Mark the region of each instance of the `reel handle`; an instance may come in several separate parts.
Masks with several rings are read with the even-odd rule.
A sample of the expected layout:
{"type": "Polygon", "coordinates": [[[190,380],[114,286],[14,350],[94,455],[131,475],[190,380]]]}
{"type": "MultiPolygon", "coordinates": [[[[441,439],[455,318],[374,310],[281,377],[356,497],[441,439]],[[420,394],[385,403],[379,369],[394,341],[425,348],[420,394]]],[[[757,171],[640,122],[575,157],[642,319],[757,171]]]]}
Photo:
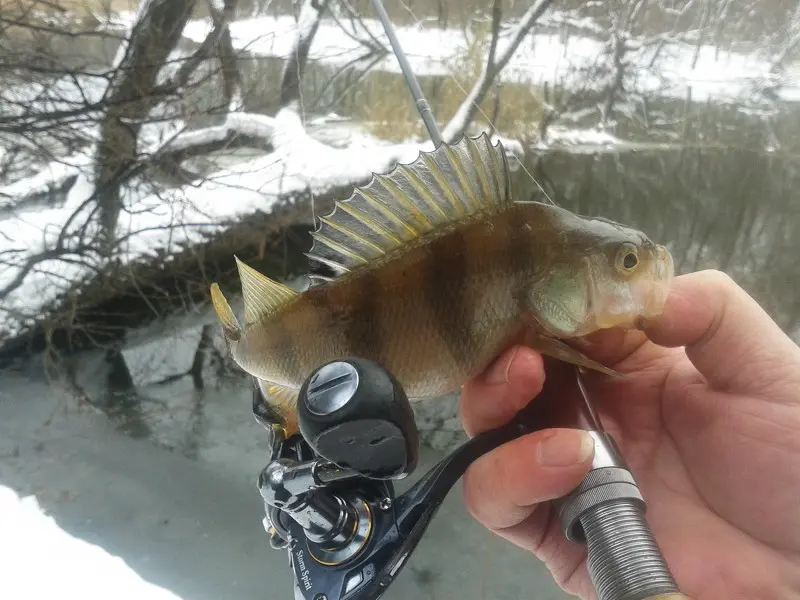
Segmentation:
{"type": "Polygon", "coordinates": [[[398,479],[410,474],[416,467],[419,456],[419,435],[411,405],[402,387],[392,374],[376,362],[359,358],[349,357],[320,366],[305,381],[298,398],[298,424],[302,436],[316,453],[343,469],[354,471],[369,479],[398,479]]]}

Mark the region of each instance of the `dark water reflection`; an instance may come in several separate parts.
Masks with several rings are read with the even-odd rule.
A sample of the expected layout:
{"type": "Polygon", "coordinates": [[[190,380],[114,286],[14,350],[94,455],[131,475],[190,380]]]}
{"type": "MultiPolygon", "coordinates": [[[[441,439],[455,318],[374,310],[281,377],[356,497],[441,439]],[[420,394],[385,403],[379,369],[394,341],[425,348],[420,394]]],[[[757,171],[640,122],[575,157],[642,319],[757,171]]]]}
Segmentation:
{"type": "MultiPolygon", "coordinates": [[[[795,192],[800,184],[796,158],[734,148],[711,148],[683,147],[670,150],[659,149],[582,154],[560,151],[544,155],[531,172],[557,204],[583,214],[600,215],[640,228],[653,238],[666,243],[673,254],[677,272],[684,273],[709,268],[725,271],[757,298],[784,330],[796,337],[800,315],[800,264],[796,259],[800,246],[796,233],[800,220],[800,203],[795,192]]],[[[530,181],[521,177],[520,186],[538,198],[542,196],[530,181]]]]}

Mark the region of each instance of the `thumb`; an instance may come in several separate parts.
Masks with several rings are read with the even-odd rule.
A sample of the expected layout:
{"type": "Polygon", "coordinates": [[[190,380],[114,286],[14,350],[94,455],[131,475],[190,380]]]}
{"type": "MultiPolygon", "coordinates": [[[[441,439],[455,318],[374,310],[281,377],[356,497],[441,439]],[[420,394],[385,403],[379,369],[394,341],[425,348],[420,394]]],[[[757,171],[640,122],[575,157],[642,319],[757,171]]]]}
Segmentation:
{"type": "MultiPolygon", "coordinates": [[[[706,270],[675,278],[662,316],[644,325],[645,333],[654,343],[668,347],[685,346],[686,354],[695,367],[715,389],[763,396],[767,388],[774,383],[787,395],[787,378],[800,383],[800,348],[788,337],[755,300],[727,275],[719,271],[706,270]]],[[[787,400],[797,402],[800,398],[793,393],[787,400]]]]}

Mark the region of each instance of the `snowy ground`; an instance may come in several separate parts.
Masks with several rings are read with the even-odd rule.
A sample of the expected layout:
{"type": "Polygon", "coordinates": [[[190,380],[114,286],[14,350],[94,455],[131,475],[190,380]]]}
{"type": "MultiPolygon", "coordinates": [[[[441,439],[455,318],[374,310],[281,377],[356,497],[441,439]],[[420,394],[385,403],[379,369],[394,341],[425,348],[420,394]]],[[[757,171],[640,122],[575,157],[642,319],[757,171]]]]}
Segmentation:
{"type": "Polygon", "coordinates": [[[112,555],[99,546],[73,536],[59,527],[53,518],[42,510],[35,496],[21,497],[10,488],[0,484],[0,531],[4,532],[0,539],[0,561],[3,573],[0,596],[11,599],[78,598],[84,600],[106,600],[111,597],[121,600],[181,600],[175,594],[145,581],[120,558],[112,555]]]}
{"type": "MultiPolygon", "coordinates": [[[[256,211],[268,212],[279,195],[308,190],[315,194],[321,194],[339,185],[358,179],[368,179],[372,172],[383,172],[395,160],[410,162],[423,149],[430,149],[430,143],[383,144],[375,140],[357,139],[346,149],[323,145],[307,135],[296,113],[286,109],[273,118],[256,115],[231,115],[228,120],[240,130],[249,125],[271,128],[270,135],[276,152],[220,170],[195,185],[149,193],[129,188],[124,202],[128,208],[120,220],[118,234],[125,260],[132,261],[161,252],[171,253],[188,243],[196,243],[229,224],[256,211]]],[[[83,168],[90,163],[87,154],[71,158],[66,166],[62,161],[54,162],[35,177],[0,189],[0,197],[19,193],[25,187],[39,189],[73,169],[80,175],[62,205],[18,212],[0,221],[0,253],[6,251],[0,270],[0,289],[14,279],[30,255],[52,247],[69,219],[94,191],[83,168]]],[[[92,273],[93,262],[75,254],[73,263],[55,260],[44,261],[4,300],[0,313],[0,330],[12,335],[32,324],[32,319],[39,315],[39,307],[50,302],[69,285],[92,273]]],[[[197,142],[197,134],[189,133],[173,139],[176,147],[188,137],[197,142]]],[[[210,138],[225,132],[223,127],[203,131],[210,138]]],[[[75,218],[73,228],[77,230],[85,222],[75,218]]]]}

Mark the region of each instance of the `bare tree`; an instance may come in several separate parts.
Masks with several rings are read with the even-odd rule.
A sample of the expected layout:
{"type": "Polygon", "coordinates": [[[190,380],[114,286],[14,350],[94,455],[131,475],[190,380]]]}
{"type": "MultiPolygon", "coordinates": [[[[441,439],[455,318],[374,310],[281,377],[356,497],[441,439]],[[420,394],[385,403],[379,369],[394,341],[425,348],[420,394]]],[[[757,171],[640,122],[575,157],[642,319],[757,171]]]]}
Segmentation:
{"type": "MultiPolygon", "coordinates": [[[[34,244],[8,242],[0,253],[0,301],[6,322],[15,321],[13,335],[60,313],[70,320],[86,290],[117,285],[139,287],[130,277],[128,243],[149,230],[129,231],[120,216],[145,211],[174,213],[172,217],[148,227],[152,233],[196,226],[179,215],[186,200],[173,201],[173,191],[202,185],[217,167],[211,156],[247,147],[267,155],[290,136],[303,136],[302,123],[290,115],[300,112],[301,87],[313,41],[328,7],[328,0],[304,0],[299,3],[295,41],[274,92],[281,117],[246,112],[238,106],[245,93],[229,27],[236,17],[237,0],[142,0],[122,35],[107,14],[76,25],[75,15],[56,26],[36,8],[57,6],[48,0],[20,3],[0,17],[0,46],[14,50],[0,58],[0,81],[7,83],[0,91],[0,134],[4,142],[0,162],[4,183],[0,188],[0,218],[7,218],[6,226],[34,205],[66,213],[46,227],[34,244]],[[103,48],[113,50],[110,60],[58,55],[58,41],[79,36],[101,39],[103,48]],[[28,282],[44,276],[56,278],[57,287],[68,291],[42,306],[13,295],[28,282]],[[209,15],[206,37],[187,49],[185,27],[200,9],[209,15]],[[26,46],[13,42],[13,36],[32,41],[26,46]],[[143,205],[137,198],[151,198],[143,205]]],[[[390,149],[376,156],[376,170],[388,169],[400,157],[401,147],[395,156],[390,149]]],[[[330,192],[363,182],[365,174],[357,174],[352,181],[334,180],[330,192]]],[[[276,218],[276,228],[291,225],[291,220],[276,218]]],[[[295,189],[287,195],[287,201],[299,195],[295,189]]]]}
{"type": "MultiPolygon", "coordinates": [[[[228,26],[235,17],[237,0],[207,1],[211,26],[205,39],[191,52],[181,48],[184,28],[200,4],[193,0],[142,0],[127,33],[121,37],[99,17],[90,25],[74,18],[54,26],[47,10],[68,13],[68,8],[42,0],[3,7],[0,17],[0,47],[10,50],[0,58],[0,78],[5,84],[0,96],[0,136],[4,142],[0,160],[0,172],[10,184],[0,187],[0,214],[13,215],[35,203],[47,207],[72,206],[72,214],[50,228],[60,228],[55,235],[46,235],[41,250],[21,246],[5,249],[0,256],[0,300],[4,299],[45,264],[57,260],[102,272],[125,240],[115,238],[125,190],[132,185],[154,185],[153,177],[171,177],[177,185],[185,185],[196,175],[182,166],[189,159],[236,147],[270,148],[271,122],[262,115],[230,114],[232,100],[240,94],[241,82],[228,26]],[[60,56],[57,50],[62,40],[97,38],[105,48],[117,46],[113,59],[105,65],[95,57],[60,56]],[[216,106],[192,106],[192,97],[203,85],[222,79],[223,101],[216,106]],[[184,131],[186,122],[217,112],[223,116],[225,125],[199,131],[184,131]]],[[[313,31],[304,40],[310,45],[313,31]]]]}
{"type": "MultiPolygon", "coordinates": [[[[159,73],[176,46],[195,6],[195,0],[150,0],[142,3],[139,16],[126,43],[122,46],[105,94],[108,106],[100,127],[100,137],[96,150],[94,182],[98,190],[97,201],[99,209],[104,252],[110,253],[120,210],[120,180],[137,162],[137,148],[140,131],[144,121],[158,100],[156,93],[159,73]]],[[[178,71],[177,80],[170,87],[176,87],[190,76],[194,61],[189,61],[178,71]]],[[[216,44],[212,41],[201,46],[201,51],[206,52],[216,44]]]]}

